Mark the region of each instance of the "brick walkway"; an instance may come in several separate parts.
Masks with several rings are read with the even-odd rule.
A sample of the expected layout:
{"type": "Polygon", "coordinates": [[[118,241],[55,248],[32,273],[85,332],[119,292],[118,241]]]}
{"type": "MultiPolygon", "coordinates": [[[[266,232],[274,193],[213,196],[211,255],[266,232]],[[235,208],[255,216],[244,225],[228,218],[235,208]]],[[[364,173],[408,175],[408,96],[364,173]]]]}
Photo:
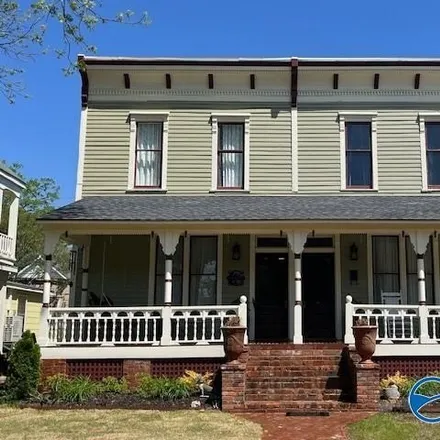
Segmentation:
{"type": "Polygon", "coordinates": [[[269,440],[273,439],[280,440],[347,440],[344,427],[348,424],[361,420],[371,415],[371,413],[352,412],[354,413],[345,412],[341,413],[332,413],[327,417],[304,417],[294,416],[288,417],[283,414],[273,413],[248,413],[239,415],[259,424],[263,426],[263,440],[269,440]]]}

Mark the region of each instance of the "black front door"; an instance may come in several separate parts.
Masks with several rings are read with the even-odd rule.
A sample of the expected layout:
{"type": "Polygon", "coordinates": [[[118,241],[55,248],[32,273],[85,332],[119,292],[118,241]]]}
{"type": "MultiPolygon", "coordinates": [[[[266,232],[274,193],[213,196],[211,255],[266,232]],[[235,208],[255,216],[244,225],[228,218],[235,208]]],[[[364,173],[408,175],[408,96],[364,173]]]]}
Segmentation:
{"type": "Polygon", "coordinates": [[[310,340],[331,340],[335,338],[335,286],[334,263],[334,254],[320,253],[302,253],[302,295],[304,314],[304,320],[303,324],[304,338],[310,340]]]}
{"type": "Polygon", "coordinates": [[[255,287],[255,337],[257,341],[279,341],[286,340],[288,336],[288,257],[286,253],[258,253],[256,256],[256,265],[255,270],[256,274],[255,287]]]}

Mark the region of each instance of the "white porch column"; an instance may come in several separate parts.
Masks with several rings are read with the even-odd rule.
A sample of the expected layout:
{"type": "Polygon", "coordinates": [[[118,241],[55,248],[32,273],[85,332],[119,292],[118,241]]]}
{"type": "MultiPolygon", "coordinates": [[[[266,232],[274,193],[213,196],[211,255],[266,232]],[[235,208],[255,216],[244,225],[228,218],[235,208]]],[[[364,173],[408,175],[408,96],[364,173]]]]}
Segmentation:
{"type": "Polygon", "coordinates": [[[15,259],[16,251],[16,243],[17,233],[18,221],[19,201],[19,197],[16,196],[13,200],[10,206],[9,211],[8,234],[8,236],[12,238],[13,242],[12,249],[12,259],[16,260],[15,259]]]}
{"type": "Polygon", "coordinates": [[[426,305],[426,295],[425,276],[424,255],[426,251],[427,247],[429,243],[431,233],[423,231],[413,231],[408,233],[412,244],[417,255],[417,262],[418,284],[418,295],[419,305],[426,305]]]}
{"type": "MultiPolygon", "coordinates": [[[[302,323],[302,282],[301,259],[301,254],[304,248],[308,233],[303,231],[299,231],[297,232],[288,232],[287,235],[289,245],[294,255],[294,269],[295,275],[294,279],[295,287],[295,303],[293,307],[294,330],[293,337],[293,342],[296,344],[303,344],[302,323]]],[[[289,311],[292,307],[289,303],[289,311]]],[[[289,319],[291,319],[291,315],[289,313],[289,319]]]]}
{"type": "Polygon", "coordinates": [[[50,277],[52,266],[52,255],[59,238],[59,234],[52,232],[46,232],[45,235],[44,250],[45,258],[44,277],[43,292],[42,305],[40,317],[40,334],[38,340],[39,346],[46,346],[48,341],[48,334],[49,328],[48,323],[51,286],[51,275],[50,277]]]}
{"type": "Polygon", "coordinates": [[[163,309],[162,315],[163,329],[161,341],[161,345],[171,345],[171,316],[172,294],[172,258],[178,244],[181,232],[169,231],[157,231],[163,251],[165,255],[165,275],[164,298],[165,307],[163,309]]]}
{"type": "Polygon", "coordinates": [[[83,246],[82,257],[82,271],[81,294],[81,306],[84,307],[88,305],[88,287],[89,271],[90,249],[90,238],[89,236],[83,246]]]}
{"type": "Polygon", "coordinates": [[[420,231],[413,231],[408,234],[417,256],[418,289],[419,310],[420,328],[420,343],[422,344],[431,342],[430,341],[428,330],[428,316],[426,306],[426,295],[425,274],[424,257],[430,238],[430,232],[420,231]]]}
{"type": "Polygon", "coordinates": [[[7,312],[7,300],[6,302],[7,290],[6,285],[9,273],[5,271],[1,271],[0,274],[0,354],[4,353],[3,352],[4,332],[5,320],[7,312]]]}

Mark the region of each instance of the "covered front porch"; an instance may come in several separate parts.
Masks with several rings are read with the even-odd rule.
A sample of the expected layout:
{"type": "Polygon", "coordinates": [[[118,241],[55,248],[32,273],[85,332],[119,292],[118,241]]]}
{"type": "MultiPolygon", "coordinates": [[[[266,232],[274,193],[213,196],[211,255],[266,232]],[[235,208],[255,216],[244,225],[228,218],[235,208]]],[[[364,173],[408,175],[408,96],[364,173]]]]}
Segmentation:
{"type": "Polygon", "coordinates": [[[440,223],[440,204],[431,196],[232,196],[226,195],[188,196],[128,195],[87,198],[57,210],[41,220],[46,233],[46,267],[40,338],[44,357],[61,349],[71,356],[105,356],[117,353],[126,356],[154,356],[179,357],[179,351],[190,357],[222,355],[222,327],[228,316],[239,315],[250,342],[289,342],[300,344],[309,342],[338,341],[353,344],[351,325],[361,315],[378,324],[381,355],[393,352],[416,352],[415,346],[428,347],[431,354],[440,353],[437,330],[436,305],[440,305],[440,267],[438,227],[440,223]],[[76,250],[72,262],[73,284],[69,308],[49,309],[51,254],[60,235],[73,244],[76,250]]]}

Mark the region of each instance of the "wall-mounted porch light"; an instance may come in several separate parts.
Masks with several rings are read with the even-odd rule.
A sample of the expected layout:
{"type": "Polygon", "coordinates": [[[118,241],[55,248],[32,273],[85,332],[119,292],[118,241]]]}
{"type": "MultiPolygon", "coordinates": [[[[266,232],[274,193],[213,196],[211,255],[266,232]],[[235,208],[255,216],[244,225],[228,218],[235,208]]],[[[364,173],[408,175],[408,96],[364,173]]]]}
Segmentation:
{"type": "Polygon", "coordinates": [[[350,247],[350,260],[355,261],[359,260],[358,259],[358,248],[354,242],[353,242],[350,247]]]}
{"type": "Polygon", "coordinates": [[[236,242],[232,248],[232,260],[239,261],[241,257],[241,249],[240,244],[237,243],[236,242]]]}

